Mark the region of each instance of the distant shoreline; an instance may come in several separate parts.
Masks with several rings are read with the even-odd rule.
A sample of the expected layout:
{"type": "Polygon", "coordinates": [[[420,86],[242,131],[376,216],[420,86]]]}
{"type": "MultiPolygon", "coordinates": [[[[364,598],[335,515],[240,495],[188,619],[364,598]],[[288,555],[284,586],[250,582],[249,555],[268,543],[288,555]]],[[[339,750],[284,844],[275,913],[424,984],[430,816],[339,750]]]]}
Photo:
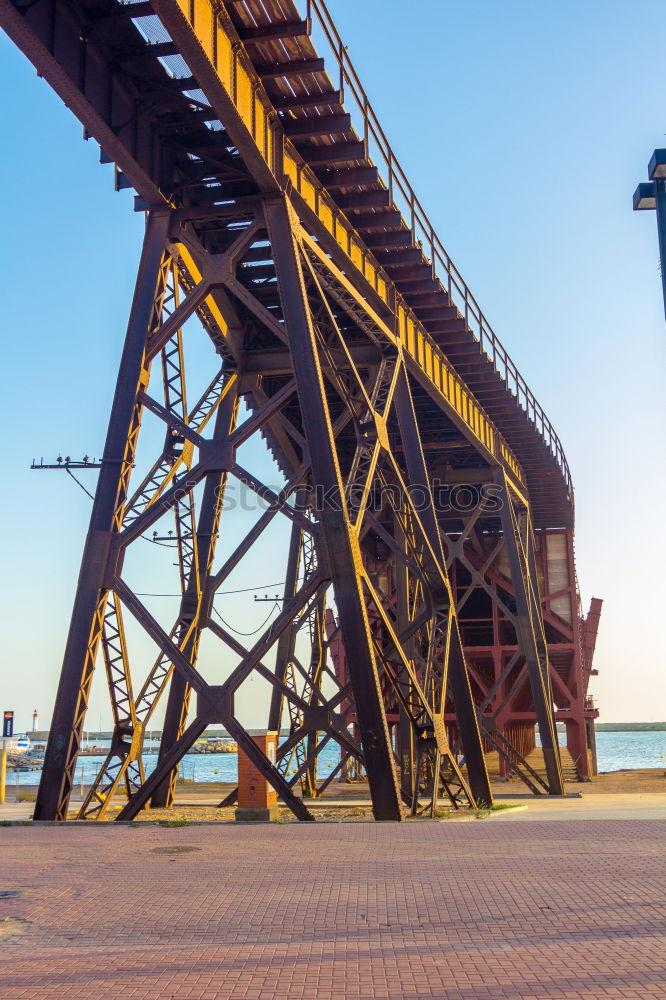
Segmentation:
{"type": "MultiPolygon", "coordinates": [[[[594,727],[597,732],[666,732],[666,721],[658,722],[597,722],[594,727]]],[[[202,734],[201,740],[230,740],[231,736],[223,728],[211,727],[202,734]]],[[[110,740],[113,735],[111,731],[97,731],[92,730],[84,732],[84,744],[94,743],[100,740],[110,740]]],[[[48,729],[38,731],[28,731],[27,734],[33,743],[46,743],[49,735],[48,729]]],[[[161,731],[158,727],[144,734],[150,744],[153,739],[157,742],[161,737],[161,731]]],[[[557,731],[561,733],[566,731],[565,723],[557,722],[557,731]]],[[[289,735],[289,730],[285,729],[280,734],[285,737],[289,735]]]]}
{"type": "Polygon", "coordinates": [[[598,732],[661,732],[666,731],[666,722],[653,722],[617,723],[603,723],[595,722],[595,730],[598,732]]]}

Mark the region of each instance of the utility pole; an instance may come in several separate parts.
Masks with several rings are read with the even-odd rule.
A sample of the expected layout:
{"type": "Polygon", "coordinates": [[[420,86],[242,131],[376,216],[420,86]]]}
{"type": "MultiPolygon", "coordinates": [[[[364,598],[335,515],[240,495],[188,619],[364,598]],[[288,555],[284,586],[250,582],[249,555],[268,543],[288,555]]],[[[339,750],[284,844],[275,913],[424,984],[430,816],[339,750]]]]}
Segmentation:
{"type": "Polygon", "coordinates": [[[648,167],[649,183],[639,183],[633,197],[633,211],[656,210],[661,269],[662,289],[666,314],[666,149],[656,149],[653,154],[648,167]]]}

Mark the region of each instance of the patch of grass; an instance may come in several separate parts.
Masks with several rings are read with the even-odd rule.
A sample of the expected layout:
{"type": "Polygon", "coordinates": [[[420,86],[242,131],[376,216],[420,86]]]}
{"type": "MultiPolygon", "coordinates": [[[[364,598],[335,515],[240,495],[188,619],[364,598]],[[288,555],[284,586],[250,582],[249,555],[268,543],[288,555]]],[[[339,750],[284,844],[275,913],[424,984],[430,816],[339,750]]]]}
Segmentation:
{"type": "Polygon", "coordinates": [[[476,810],[474,815],[476,819],[483,819],[488,817],[492,812],[496,811],[509,810],[518,808],[517,804],[503,803],[495,803],[490,807],[486,807],[476,810]]]}
{"type": "Polygon", "coordinates": [[[165,820],[159,821],[159,826],[169,828],[174,828],[185,827],[189,825],[189,821],[183,817],[179,819],[169,820],[165,820]]]}

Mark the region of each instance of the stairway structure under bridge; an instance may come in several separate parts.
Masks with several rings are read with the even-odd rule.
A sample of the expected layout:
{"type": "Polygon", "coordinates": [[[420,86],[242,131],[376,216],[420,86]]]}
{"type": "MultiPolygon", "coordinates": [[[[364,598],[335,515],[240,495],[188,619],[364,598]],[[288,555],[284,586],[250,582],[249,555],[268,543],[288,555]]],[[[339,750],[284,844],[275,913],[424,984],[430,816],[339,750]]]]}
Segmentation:
{"type": "Polygon", "coordinates": [[[151,804],[171,803],[178,761],[209,724],[222,724],[299,818],[312,819],[303,790],[320,795],[338,772],[317,778],[316,757],[331,740],[340,745],[341,769],[353,765],[367,775],[376,819],[401,819],[447,792],[455,802],[491,803],[487,754],[536,790],[561,795],[564,783],[555,719],[566,722],[568,749],[581,777],[590,772],[586,726],[595,714],[587,699],[599,604],[581,618],[573,555],[574,506],[570,472],[557,435],[449,258],[392,152],[323,2],[312,0],[300,12],[290,0],[138,0],[0,0],[0,23],[100,145],[102,162],[115,164],[116,186],[136,190],[136,208],[147,213],[145,238],[66,648],[35,816],[53,820],[66,818],[93,674],[106,673],[115,728],[112,749],[78,815],[101,818],[118,792],[124,819],[151,804]],[[281,572],[285,582],[278,613],[246,646],[216,614],[215,597],[260,549],[274,579],[276,552],[265,540],[281,521],[290,528],[281,572]],[[136,592],[131,551],[143,535],[174,531],[180,607],[170,619],[136,592]],[[253,742],[239,707],[252,678],[265,686],[266,729],[291,731],[272,760],[253,742]],[[224,504],[225,493],[239,483],[265,504],[246,537],[237,537],[224,504]],[[268,483],[242,462],[256,436],[273,455],[280,483],[268,483]],[[142,759],[143,735],[164,710],[163,735],[157,768],[147,776],[142,759]],[[206,388],[192,389],[192,351],[198,380],[207,362],[206,388]],[[532,766],[535,725],[540,736],[542,768],[532,766]],[[156,428],[161,427],[162,447],[147,455],[156,428]]]}

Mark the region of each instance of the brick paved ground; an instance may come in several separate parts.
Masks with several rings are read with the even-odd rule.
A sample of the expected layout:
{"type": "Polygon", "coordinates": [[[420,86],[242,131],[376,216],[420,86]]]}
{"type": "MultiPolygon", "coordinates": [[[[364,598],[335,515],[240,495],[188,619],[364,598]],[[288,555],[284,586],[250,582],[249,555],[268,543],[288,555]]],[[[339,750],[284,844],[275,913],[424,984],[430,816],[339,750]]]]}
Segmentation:
{"type": "Polygon", "coordinates": [[[417,998],[555,1000],[570,998],[633,1000],[666,997],[666,821],[653,820],[522,822],[502,820],[461,824],[249,826],[0,828],[0,893],[21,889],[17,898],[0,897],[0,997],[5,1000],[130,998],[134,1000],[241,998],[248,1000],[340,1000],[417,998]]]}

